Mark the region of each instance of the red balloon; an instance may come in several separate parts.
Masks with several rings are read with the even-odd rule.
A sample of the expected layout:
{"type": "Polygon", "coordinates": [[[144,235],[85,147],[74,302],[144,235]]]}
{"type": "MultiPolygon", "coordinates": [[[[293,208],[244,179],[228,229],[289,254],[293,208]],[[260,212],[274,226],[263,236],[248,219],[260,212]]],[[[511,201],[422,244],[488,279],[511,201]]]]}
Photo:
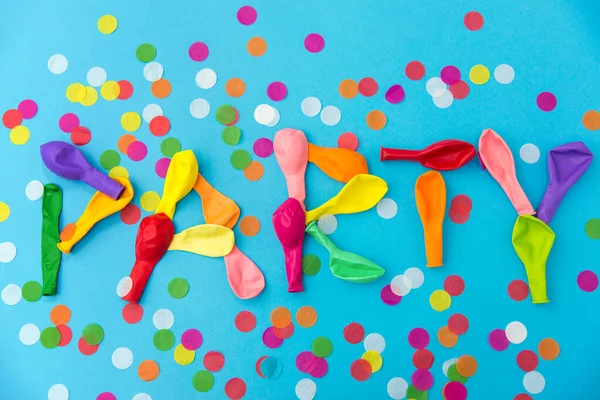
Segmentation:
{"type": "Polygon", "coordinates": [[[380,161],[395,160],[399,160],[416,161],[428,168],[441,171],[458,169],[470,161],[476,154],[475,147],[470,143],[458,140],[451,139],[440,141],[432,144],[421,150],[407,150],[381,147],[380,156],[380,161]]]}

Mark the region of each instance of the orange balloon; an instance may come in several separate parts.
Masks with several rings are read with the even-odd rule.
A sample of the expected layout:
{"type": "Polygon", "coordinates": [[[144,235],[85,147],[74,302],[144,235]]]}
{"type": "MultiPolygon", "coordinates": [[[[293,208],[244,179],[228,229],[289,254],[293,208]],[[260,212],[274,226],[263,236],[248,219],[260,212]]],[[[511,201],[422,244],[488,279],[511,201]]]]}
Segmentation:
{"type": "Polygon", "coordinates": [[[365,157],[360,153],[344,148],[337,148],[322,147],[308,143],[308,161],[313,163],[327,175],[337,181],[346,183],[358,174],[368,174],[368,166],[365,157]]]}
{"type": "Polygon", "coordinates": [[[202,175],[198,174],[198,177],[194,185],[194,190],[200,195],[202,204],[203,212],[206,223],[224,226],[232,229],[238,221],[240,214],[240,210],[236,203],[231,199],[218,191],[207,182],[202,175]]]}
{"type": "Polygon", "coordinates": [[[443,249],[442,246],[442,227],[445,214],[446,204],[446,189],[444,180],[441,174],[436,171],[428,171],[417,178],[415,190],[416,203],[419,215],[421,219],[424,230],[426,255],[428,267],[438,267],[443,265],[442,260],[443,249]]]}

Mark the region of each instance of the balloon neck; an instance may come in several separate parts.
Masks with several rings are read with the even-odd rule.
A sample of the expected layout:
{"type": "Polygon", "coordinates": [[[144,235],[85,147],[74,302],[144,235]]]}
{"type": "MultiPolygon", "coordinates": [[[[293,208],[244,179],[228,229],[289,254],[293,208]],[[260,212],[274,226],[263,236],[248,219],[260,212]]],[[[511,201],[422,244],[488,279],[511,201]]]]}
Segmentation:
{"type": "Polygon", "coordinates": [[[288,292],[303,292],[302,275],[302,245],[298,245],[300,246],[291,247],[284,250],[285,256],[285,260],[288,283],[288,292]]]}
{"type": "Polygon", "coordinates": [[[420,157],[421,151],[417,150],[408,150],[380,147],[380,160],[383,161],[393,160],[397,160],[418,161],[420,157]]]}
{"type": "Polygon", "coordinates": [[[525,266],[527,276],[533,304],[541,304],[549,302],[547,295],[546,275],[545,272],[546,267],[545,264],[540,265],[538,264],[531,264],[525,266]]]}
{"type": "Polygon", "coordinates": [[[93,187],[97,190],[112,198],[112,199],[117,200],[126,188],[105,174],[94,168],[88,165],[84,170],[81,180],[93,187]]]}
{"type": "Polygon", "coordinates": [[[148,281],[157,262],[152,262],[138,259],[135,263],[130,275],[130,277],[132,280],[132,287],[129,293],[122,298],[129,302],[138,303],[144,291],[148,281]]]}
{"type": "Polygon", "coordinates": [[[555,185],[551,182],[548,186],[539,207],[538,208],[536,216],[545,223],[549,224],[556,212],[558,207],[564,196],[567,188],[560,187],[555,185]]]}
{"type": "Polygon", "coordinates": [[[315,163],[320,157],[321,156],[324,149],[322,147],[309,143],[308,144],[308,161],[312,163],[315,163]]]}

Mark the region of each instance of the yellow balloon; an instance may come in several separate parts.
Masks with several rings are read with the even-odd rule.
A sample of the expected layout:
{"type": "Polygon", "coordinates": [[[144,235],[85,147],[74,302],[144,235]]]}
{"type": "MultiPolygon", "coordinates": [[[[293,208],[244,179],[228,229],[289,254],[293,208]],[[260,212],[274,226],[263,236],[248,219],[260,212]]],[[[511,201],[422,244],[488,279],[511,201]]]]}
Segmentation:
{"type": "Polygon", "coordinates": [[[198,174],[198,164],[194,153],[190,150],[184,150],[176,153],[173,157],[169,166],[166,177],[163,190],[163,195],[156,209],[155,214],[162,213],[166,214],[172,220],[176,207],[176,203],[185,197],[192,189],[196,181],[198,174]]]}
{"type": "Polygon", "coordinates": [[[387,183],[382,179],[376,176],[368,174],[359,174],[353,178],[342,188],[338,194],[320,206],[306,213],[306,225],[326,214],[348,214],[361,212],[369,209],[375,206],[383,197],[388,189],[387,183]]]}
{"type": "Polygon", "coordinates": [[[168,250],[176,250],[185,251],[209,257],[219,257],[228,255],[233,250],[234,244],[234,234],[232,230],[224,226],[209,224],[202,224],[187,229],[175,235],[170,245],[168,250]]]}
{"type": "Polygon", "coordinates": [[[122,177],[114,177],[113,179],[125,187],[125,189],[119,199],[115,200],[101,192],[97,192],[93,195],[86,208],[75,224],[76,227],[72,237],[57,244],[58,248],[65,254],[69,254],[74,245],[80,241],[91,229],[97,222],[123,209],[126,205],[130,203],[134,194],[132,186],[128,178],[122,177]]]}

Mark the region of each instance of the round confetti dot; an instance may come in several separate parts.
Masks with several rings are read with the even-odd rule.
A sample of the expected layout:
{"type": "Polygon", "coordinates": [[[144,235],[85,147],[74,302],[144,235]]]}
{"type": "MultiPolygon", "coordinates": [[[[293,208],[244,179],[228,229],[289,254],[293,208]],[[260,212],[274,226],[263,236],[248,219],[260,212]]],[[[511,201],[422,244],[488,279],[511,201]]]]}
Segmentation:
{"type": "Polygon", "coordinates": [[[438,97],[433,97],[432,100],[433,102],[438,108],[445,109],[451,106],[453,102],[453,96],[451,91],[447,90],[440,96],[438,97]]]}
{"type": "Polygon", "coordinates": [[[318,228],[325,234],[328,235],[332,234],[337,228],[337,220],[335,216],[329,214],[325,214],[320,218],[319,219],[317,223],[318,228]]]}
{"type": "Polygon", "coordinates": [[[457,367],[456,362],[448,367],[447,375],[449,380],[455,382],[459,382],[463,384],[465,384],[468,380],[468,378],[463,376],[457,371],[457,367]]]}
{"type": "Polygon", "coordinates": [[[279,328],[284,328],[289,325],[292,321],[292,315],[290,311],[285,307],[277,307],[273,309],[270,315],[270,320],[273,326],[279,328]]]}
{"type": "Polygon", "coordinates": [[[346,80],[342,80],[338,86],[338,91],[340,95],[344,98],[348,99],[356,97],[359,91],[357,82],[351,79],[344,79],[346,80]]]}
{"type": "Polygon", "coordinates": [[[259,124],[266,125],[270,124],[276,117],[275,110],[274,108],[266,104],[261,104],[257,106],[254,112],[254,118],[259,124]]]}
{"type": "Polygon", "coordinates": [[[321,120],[325,125],[330,126],[335,126],[340,122],[341,118],[341,114],[340,110],[336,107],[331,105],[323,108],[320,115],[321,120]]]}
{"type": "Polygon", "coordinates": [[[451,304],[451,298],[448,292],[444,290],[435,290],[430,296],[429,302],[432,308],[436,311],[441,312],[449,308],[451,304]]]}
{"type": "Polygon", "coordinates": [[[423,369],[418,369],[413,373],[411,381],[414,387],[418,390],[423,391],[427,391],[432,387],[433,383],[433,376],[429,370],[423,369]]]}
{"type": "Polygon", "coordinates": [[[304,98],[301,104],[301,109],[304,115],[310,117],[314,117],[321,112],[321,103],[319,99],[315,97],[308,97],[304,98]]]}
{"type": "Polygon", "coordinates": [[[471,11],[466,14],[464,18],[464,24],[467,29],[471,31],[476,31],[480,30],[483,26],[484,22],[484,18],[483,17],[479,12],[475,11],[471,11]]]}
{"type": "Polygon", "coordinates": [[[398,84],[394,84],[387,90],[385,94],[385,98],[389,103],[393,104],[397,104],[403,101],[405,97],[405,92],[402,86],[398,84]]]}
{"type": "Polygon", "coordinates": [[[111,358],[113,366],[118,369],[123,370],[128,368],[132,365],[134,356],[132,352],[129,348],[121,347],[116,349],[113,353],[111,358]]]}
{"type": "Polygon", "coordinates": [[[267,90],[267,95],[271,100],[276,101],[280,101],[284,99],[287,95],[287,89],[286,85],[282,82],[276,81],[268,85],[267,90]]]}
{"type": "Polygon", "coordinates": [[[156,162],[155,167],[155,171],[158,176],[164,179],[166,176],[168,169],[171,160],[168,158],[161,158],[156,162]]]}
{"type": "Polygon", "coordinates": [[[233,378],[229,379],[225,385],[225,393],[228,398],[232,400],[237,400],[241,399],[245,396],[246,392],[246,383],[240,378],[233,378]]]}
{"type": "Polygon", "coordinates": [[[50,318],[51,322],[55,325],[66,325],[70,322],[71,316],[71,312],[69,308],[65,305],[57,305],[51,310],[50,314],[50,318]]]}
{"type": "Polygon", "coordinates": [[[95,66],[91,68],[87,73],[86,77],[88,84],[94,87],[99,87],[106,82],[107,78],[107,73],[103,68],[95,66]]]}
{"type": "Polygon", "coordinates": [[[104,393],[100,393],[96,398],[96,400],[117,400],[116,396],[113,393],[109,392],[102,392],[104,393]]]}
{"type": "MultiPolygon", "coordinates": [[[[472,201],[467,195],[461,194],[456,196],[452,200],[451,205],[451,209],[458,214],[469,214],[472,209],[472,201]]],[[[464,282],[462,284],[464,287],[464,282]]]]}
{"type": "Polygon", "coordinates": [[[468,330],[469,326],[469,322],[466,316],[462,314],[453,314],[448,320],[448,329],[453,333],[457,335],[461,335],[465,334],[468,330]]]}
{"type": "Polygon", "coordinates": [[[42,288],[41,284],[35,281],[29,281],[24,284],[22,288],[22,295],[23,299],[29,302],[36,302],[41,298],[42,294],[42,288]]]}
{"type": "Polygon", "coordinates": [[[159,309],[154,313],[153,318],[153,324],[157,330],[164,330],[169,329],[173,326],[174,322],[174,316],[172,312],[168,309],[159,309]]]}
{"type": "Polygon", "coordinates": [[[443,372],[446,377],[448,377],[448,371],[449,367],[456,364],[457,360],[457,358],[453,358],[453,359],[448,360],[443,363],[442,368],[443,372]]]}
{"type": "Polygon", "coordinates": [[[418,349],[413,355],[412,361],[415,368],[420,369],[429,369],[432,367],[434,360],[434,356],[432,352],[426,349],[418,349]]]}
{"type": "Polygon", "coordinates": [[[13,144],[17,145],[21,145],[26,144],[29,140],[30,136],[30,132],[28,128],[22,125],[20,125],[11,129],[10,134],[10,139],[13,144]]]}
{"type": "Polygon", "coordinates": [[[250,311],[240,311],[236,316],[234,322],[236,327],[240,332],[247,333],[252,331],[256,326],[257,321],[255,315],[250,311]]]}
{"type": "Polygon", "coordinates": [[[109,80],[110,81],[107,81],[101,86],[100,93],[103,98],[108,101],[112,101],[116,99],[120,96],[120,86],[117,82],[109,80]]]}
{"type": "Polygon", "coordinates": [[[316,275],[320,270],[321,266],[321,262],[318,256],[312,254],[308,254],[303,256],[302,261],[302,267],[303,273],[307,275],[312,276],[316,275]]]}
{"type": "Polygon", "coordinates": [[[462,294],[465,288],[465,284],[463,279],[457,275],[449,275],[444,281],[444,290],[451,296],[458,296],[462,294]]]}
{"type": "Polygon", "coordinates": [[[85,98],[86,94],[86,90],[85,86],[80,83],[72,83],[67,87],[66,92],[66,96],[68,100],[75,103],[79,103],[80,102],[85,98]]]}
{"type": "Polygon", "coordinates": [[[134,400],[152,400],[152,397],[146,393],[138,393],[131,399],[134,400]]]}
{"type": "Polygon", "coordinates": [[[172,90],[171,85],[169,81],[163,78],[153,82],[151,86],[151,90],[153,95],[158,98],[164,98],[168,97],[172,90]]]}
{"type": "Polygon", "coordinates": [[[395,400],[400,400],[405,398],[407,393],[408,383],[402,378],[398,377],[394,377],[388,382],[387,387],[387,392],[390,397],[395,400]]]}
{"type": "MultiPolygon", "coordinates": [[[[363,340],[365,332],[363,327],[359,323],[353,322],[344,327],[343,335],[346,341],[352,344],[358,344],[363,340]]],[[[385,349],[385,343],[384,346],[385,349]]]]}
{"type": "Polygon", "coordinates": [[[523,161],[529,164],[534,164],[539,160],[540,156],[540,152],[539,148],[535,145],[531,143],[527,143],[520,148],[520,156],[523,161]]]}
{"type": "Polygon", "coordinates": [[[145,122],[150,123],[155,117],[159,116],[163,116],[163,111],[161,107],[159,105],[155,104],[148,104],[144,109],[142,113],[142,118],[143,118],[145,122]]]}
{"type": "Polygon", "coordinates": [[[357,136],[351,132],[344,132],[338,139],[338,147],[341,148],[345,148],[353,151],[357,149],[358,147],[359,142],[357,136]]]}
{"type": "Polygon", "coordinates": [[[195,329],[188,329],[182,334],[181,339],[182,345],[186,350],[194,351],[200,348],[203,342],[203,336],[199,330],[195,329]]]}
{"type": "Polygon", "coordinates": [[[74,128],[72,132],[70,137],[72,142],[76,145],[81,146],[85,145],[89,143],[91,139],[91,132],[88,128],[80,126],[74,128]]]}
{"type": "Polygon", "coordinates": [[[560,347],[558,343],[553,339],[549,338],[544,338],[546,339],[541,340],[538,346],[538,352],[541,358],[545,360],[554,360],[559,356],[560,352],[560,347]]]}
{"type": "Polygon", "coordinates": [[[20,102],[17,108],[18,111],[20,112],[23,119],[29,119],[34,118],[38,111],[38,107],[34,100],[28,99],[27,99],[20,102]]]}
{"type": "Polygon", "coordinates": [[[277,337],[274,333],[274,328],[272,327],[268,327],[263,333],[262,338],[263,342],[267,347],[272,349],[277,348],[283,343],[283,340],[277,337]]]}
{"type": "Polygon", "coordinates": [[[195,81],[198,87],[202,89],[208,89],[213,88],[217,81],[217,74],[213,69],[207,68],[202,69],[196,74],[195,81]]]}
{"type": "Polygon", "coordinates": [[[333,350],[333,344],[328,338],[320,336],[313,340],[311,348],[312,351],[315,356],[324,358],[330,356],[333,350]]]}
{"type": "Polygon", "coordinates": [[[508,339],[504,330],[500,329],[495,329],[488,335],[488,341],[490,345],[494,350],[499,351],[503,351],[508,347],[510,343],[508,339]]]}
{"type": "Polygon", "coordinates": [[[446,384],[443,388],[443,395],[446,400],[467,400],[467,390],[463,383],[455,381],[454,382],[450,382],[446,384]]]}
{"type": "Polygon", "coordinates": [[[381,354],[385,350],[386,344],[384,337],[378,333],[371,333],[365,338],[364,343],[364,347],[366,351],[373,350],[381,354]]]}
{"type": "Polygon", "coordinates": [[[251,56],[258,57],[264,55],[267,50],[267,44],[265,40],[261,37],[252,37],[247,43],[246,48],[248,52],[251,56]]]}
{"type": "Polygon", "coordinates": [[[361,358],[361,359],[356,360],[351,364],[350,371],[351,375],[355,380],[360,381],[364,381],[368,379],[371,375],[372,371],[372,367],[368,361],[361,358]]]}
{"type": "Polygon", "coordinates": [[[121,80],[116,83],[119,85],[119,94],[117,98],[120,100],[126,100],[130,98],[133,94],[134,90],[133,86],[130,81],[125,80],[121,80]]]}
{"type": "Polygon", "coordinates": [[[506,326],[505,331],[506,336],[509,341],[514,344],[519,344],[523,342],[527,337],[527,330],[524,324],[518,321],[512,321],[506,326]]]}
{"type": "Polygon", "coordinates": [[[317,314],[316,310],[312,307],[308,306],[301,306],[296,313],[296,320],[301,327],[305,328],[309,328],[315,325],[317,321],[317,314]]]}
{"type": "Polygon", "coordinates": [[[190,58],[194,61],[199,62],[206,60],[209,55],[209,48],[205,43],[201,42],[195,42],[191,44],[188,50],[188,54],[190,58]]]}
{"type": "Polygon", "coordinates": [[[153,61],[148,63],[144,66],[143,71],[144,78],[148,81],[153,82],[158,80],[163,77],[164,70],[163,65],[157,62],[153,61]]]}
{"type": "Polygon", "coordinates": [[[100,32],[107,35],[112,33],[117,29],[118,23],[116,17],[107,14],[100,17],[97,23],[97,27],[100,32]]]}
{"type": "Polygon", "coordinates": [[[320,34],[316,33],[312,33],[307,35],[304,41],[304,45],[307,50],[312,53],[317,53],[323,50],[325,43],[324,38],[320,34]]]}
{"type": "Polygon", "coordinates": [[[529,294],[529,288],[526,282],[519,280],[513,280],[508,287],[508,291],[509,297],[513,300],[518,301],[522,301],[526,299],[529,294]]]}
{"type": "Polygon", "coordinates": [[[258,234],[260,230],[260,222],[257,217],[251,216],[245,216],[240,222],[240,232],[245,236],[250,236],[248,237],[254,236],[258,234]]]}
{"type": "Polygon", "coordinates": [[[543,111],[548,112],[554,110],[557,104],[557,100],[554,94],[553,94],[549,92],[541,92],[537,97],[536,102],[538,107],[543,111]]]}
{"type": "Polygon", "coordinates": [[[141,125],[141,117],[138,113],[134,112],[127,112],[122,115],[121,120],[121,124],[124,129],[129,132],[133,132],[137,130],[141,125]]]}
{"type": "Polygon", "coordinates": [[[586,112],[585,112],[582,118],[582,122],[585,128],[589,130],[594,130],[592,131],[600,130],[600,113],[596,110],[590,110],[586,112]]]}
{"type": "Polygon", "coordinates": [[[278,338],[283,340],[286,339],[290,338],[293,334],[295,328],[293,323],[289,323],[286,327],[282,328],[273,327],[273,334],[278,338]]]}
{"type": "Polygon", "coordinates": [[[586,292],[592,292],[596,290],[598,286],[598,276],[594,272],[589,270],[585,270],[580,273],[577,278],[577,283],[580,289],[586,292]]]}
{"type": "Polygon", "coordinates": [[[210,112],[210,104],[204,99],[199,98],[192,101],[190,105],[190,112],[193,117],[199,119],[205,118],[210,112]]]}
{"type": "Polygon", "coordinates": [[[519,352],[516,359],[518,365],[523,371],[528,372],[535,370],[537,368],[539,361],[538,356],[533,351],[529,350],[524,350],[519,352]]]}
{"type": "Polygon", "coordinates": [[[245,92],[246,88],[245,82],[240,78],[235,77],[228,80],[225,86],[226,93],[230,96],[234,98],[238,98],[242,96],[245,92]]]}
{"type": "Polygon", "coordinates": [[[230,161],[233,167],[238,170],[243,170],[248,167],[251,161],[251,156],[246,150],[240,149],[233,152],[230,157],[230,161]]]}
{"type": "Polygon", "coordinates": [[[59,127],[62,131],[66,133],[71,133],[78,125],[79,127],[80,121],[79,119],[75,114],[71,113],[65,113],[59,120],[59,127]]]}
{"type": "Polygon", "coordinates": [[[389,285],[384,286],[380,292],[380,296],[383,302],[388,305],[395,305],[399,304],[403,296],[399,296],[395,294],[392,290],[391,285],[387,284],[389,285]]]}
{"type": "Polygon", "coordinates": [[[533,400],[533,398],[527,394],[523,393],[520,393],[516,395],[513,400],[533,400]]]}
{"type": "Polygon", "coordinates": [[[122,312],[122,316],[125,322],[131,324],[135,324],[142,320],[143,314],[143,307],[136,303],[128,303],[123,307],[122,312]]]}
{"type": "Polygon", "coordinates": [[[174,346],[175,342],[175,337],[172,331],[168,329],[160,329],[154,334],[153,338],[153,342],[156,349],[162,351],[168,351],[174,346]]]}
{"type": "Polygon", "coordinates": [[[409,332],[408,337],[408,341],[411,347],[415,349],[421,349],[426,348],[429,343],[430,339],[428,332],[422,328],[414,328],[409,332]]]}
{"type": "Polygon", "coordinates": [[[87,344],[83,337],[81,337],[78,342],[78,349],[83,355],[90,356],[96,353],[99,347],[99,345],[91,345],[87,344]]]}
{"type": "Polygon", "coordinates": [[[389,198],[383,198],[377,205],[377,212],[380,217],[386,219],[390,219],[394,217],[397,213],[398,208],[396,202],[389,198]]]}
{"type": "Polygon", "coordinates": [[[237,18],[239,22],[243,25],[247,26],[251,25],[255,23],[257,18],[257,13],[255,9],[251,6],[246,5],[240,8],[237,13],[237,18]]]}
{"type": "Polygon", "coordinates": [[[151,360],[144,360],[139,364],[138,369],[138,375],[142,381],[152,381],[157,378],[160,372],[159,366],[155,361],[151,360]]]}
{"type": "Polygon", "coordinates": [[[244,170],[244,175],[248,180],[253,181],[257,181],[263,177],[264,173],[264,168],[262,164],[260,162],[256,161],[251,161],[251,162],[248,167],[247,166],[244,170]]]}
{"type": "Polygon", "coordinates": [[[147,148],[146,146],[143,142],[137,141],[130,144],[127,149],[127,154],[129,158],[133,161],[140,161],[144,159],[146,157],[147,153],[147,148]]]}
{"type": "Polygon", "coordinates": [[[226,125],[230,124],[235,120],[236,116],[235,108],[230,105],[222,105],[217,109],[216,114],[216,118],[218,122],[224,125],[226,125]]]}
{"type": "Polygon", "coordinates": [[[71,342],[72,338],[72,331],[68,326],[64,325],[59,325],[55,327],[59,330],[61,337],[61,339],[58,345],[59,347],[63,347],[67,345],[71,342]]]}
{"type": "Polygon", "coordinates": [[[390,285],[393,292],[398,296],[405,296],[409,294],[412,288],[412,284],[407,276],[401,275],[396,275],[392,280],[390,285]]]}
{"type": "Polygon", "coordinates": [[[432,77],[427,81],[426,86],[426,90],[430,96],[435,97],[433,98],[440,97],[447,91],[447,86],[440,78],[436,77],[432,77]]]}
{"type": "Polygon", "coordinates": [[[494,77],[498,83],[503,84],[510,84],[514,80],[515,76],[515,71],[510,65],[506,64],[501,64],[495,68],[494,73],[494,77]]]}
{"type": "Polygon", "coordinates": [[[188,350],[184,346],[180,344],[180,345],[176,346],[173,355],[174,361],[178,364],[183,366],[191,364],[195,358],[195,351],[188,350]]]}
{"type": "Polygon", "coordinates": [[[129,276],[125,276],[118,282],[116,290],[116,293],[118,297],[123,297],[127,295],[131,290],[133,285],[133,281],[129,276]]]}
{"type": "Polygon", "coordinates": [[[458,335],[450,330],[448,326],[442,326],[438,331],[437,335],[438,341],[443,347],[450,348],[454,347],[458,341],[458,335]]]}
{"type": "Polygon", "coordinates": [[[193,376],[192,380],[192,384],[195,389],[199,392],[208,392],[213,388],[214,384],[214,376],[208,371],[203,370],[198,372],[193,376]]]}
{"type": "MultiPolygon", "coordinates": [[[[255,141],[253,147],[253,151],[258,157],[265,158],[269,156],[273,153],[273,143],[270,139],[266,138],[260,138],[255,141]]],[[[227,128],[233,128],[232,126],[227,128]]]]}
{"type": "Polygon", "coordinates": [[[161,143],[161,147],[160,145],[161,153],[166,157],[172,158],[177,152],[181,151],[181,143],[178,139],[174,138],[165,138],[161,143]]]}
{"type": "Polygon", "coordinates": [[[376,372],[380,370],[382,366],[383,362],[382,358],[380,354],[373,350],[369,350],[371,351],[366,351],[362,356],[361,358],[367,361],[368,361],[371,366],[372,372],[376,372]]]}
{"type": "Polygon", "coordinates": [[[295,393],[299,400],[312,400],[316,397],[317,387],[315,382],[308,378],[304,378],[297,382],[295,389],[295,393]]]}
{"type": "Polygon", "coordinates": [[[422,271],[418,268],[412,267],[406,270],[403,275],[407,278],[408,278],[411,283],[411,289],[416,289],[422,286],[424,282],[424,275],[422,271]]]}
{"type": "Polygon", "coordinates": [[[463,376],[469,378],[475,375],[477,370],[478,366],[477,362],[475,358],[469,355],[464,355],[459,357],[456,363],[456,368],[458,373],[463,376]]]}
{"type": "MultiPolygon", "coordinates": [[[[16,256],[16,249],[15,245],[11,242],[2,242],[0,245],[0,263],[8,263],[12,261],[16,256]]],[[[6,214],[6,210],[4,211],[0,210],[0,215],[3,211],[6,217],[8,217],[8,214],[6,214]]],[[[0,217],[0,222],[2,219],[0,217]]]]}
{"type": "Polygon", "coordinates": [[[600,219],[595,218],[589,219],[585,225],[585,232],[588,237],[595,240],[600,239],[600,219]]]}
{"type": "Polygon", "coordinates": [[[153,45],[146,43],[139,45],[136,51],[136,58],[140,61],[146,63],[147,63],[154,60],[156,56],[157,53],[156,49],[153,45]]]}
{"type": "Polygon", "coordinates": [[[526,391],[532,394],[539,394],[544,390],[545,386],[545,379],[542,374],[536,371],[533,371],[526,373],[523,379],[523,385],[526,391]]]}
{"type": "Polygon", "coordinates": [[[20,328],[19,335],[19,339],[23,345],[32,345],[38,342],[40,338],[40,330],[35,324],[29,323],[24,325],[20,328]]]}
{"type": "Polygon", "coordinates": [[[469,73],[469,78],[474,84],[481,85],[487,83],[490,77],[490,72],[486,66],[479,64],[472,67],[469,73]]]}
{"type": "Polygon", "coordinates": [[[425,75],[426,71],[424,65],[420,62],[415,60],[408,63],[405,68],[405,73],[408,78],[415,81],[418,80],[422,79],[425,75]]]}
{"type": "Polygon", "coordinates": [[[130,225],[136,224],[139,220],[141,216],[141,212],[138,206],[132,204],[128,204],[120,213],[120,217],[123,223],[130,225]]]}
{"type": "Polygon", "coordinates": [[[453,97],[453,99],[460,100],[461,100],[467,97],[470,91],[470,89],[467,83],[461,80],[461,81],[450,86],[448,90],[450,91],[453,97]]]}
{"type": "Polygon", "coordinates": [[[130,144],[137,141],[136,137],[130,134],[125,134],[120,137],[118,141],[117,146],[120,152],[124,154],[127,154],[127,150],[130,144]]]}
{"type": "Polygon", "coordinates": [[[380,130],[384,128],[386,124],[387,120],[386,115],[382,111],[378,110],[373,110],[368,113],[366,117],[366,123],[369,128],[373,130],[380,130]]]}
{"type": "Polygon", "coordinates": [[[317,358],[312,352],[306,351],[302,351],[304,352],[299,353],[296,359],[296,366],[299,371],[305,373],[309,373],[313,371],[317,366],[317,358]]]}
{"type": "Polygon", "coordinates": [[[61,338],[60,333],[57,328],[53,327],[47,327],[41,332],[40,339],[40,343],[47,349],[52,349],[57,347],[59,343],[61,338]]]}
{"type": "Polygon", "coordinates": [[[5,304],[10,306],[18,304],[22,298],[22,294],[21,289],[18,285],[14,284],[8,284],[1,292],[0,296],[2,300],[5,304]]]}
{"type": "Polygon", "coordinates": [[[0,202],[0,222],[7,220],[10,215],[10,207],[4,202],[0,202]]]}
{"type": "Polygon", "coordinates": [[[189,290],[189,284],[185,279],[181,278],[174,278],[169,282],[168,287],[169,294],[176,299],[180,299],[184,298],[187,294],[189,290]]]}
{"type": "Polygon", "coordinates": [[[86,343],[92,346],[100,344],[104,338],[104,331],[102,327],[96,323],[92,323],[87,325],[83,330],[82,335],[86,343]]]}
{"type": "Polygon", "coordinates": [[[443,68],[440,74],[440,77],[443,82],[448,85],[452,85],[458,83],[461,79],[461,75],[460,71],[457,67],[450,65],[443,68]]]}
{"type": "Polygon", "coordinates": [[[53,54],[49,59],[47,65],[51,73],[59,75],[63,73],[67,70],[68,64],[68,60],[64,55],[60,54],[53,54]]]}
{"type": "Polygon", "coordinates": [[[67,387],[63,384],[54,384],[48,391],[48,400],[68,400],[69,398],[69,392],[67,387]]]}
{"type": "Polygon", "coordinates": [[[121,158],[117,151],[113,150],[106,150],[101,154],[100,159],[100,165],[105,169],[109,170],[119,165],[121,161],[121,158]]]}
{"type": "Polygon", "coordinates": [[[220,371],[223,367],[225,363],[225,358],[223,354],[219,352],[215,351],[210,351],[205,354],[203,361],[204,365],[207,370],[212,372],[216,372],[220,371]]]}

